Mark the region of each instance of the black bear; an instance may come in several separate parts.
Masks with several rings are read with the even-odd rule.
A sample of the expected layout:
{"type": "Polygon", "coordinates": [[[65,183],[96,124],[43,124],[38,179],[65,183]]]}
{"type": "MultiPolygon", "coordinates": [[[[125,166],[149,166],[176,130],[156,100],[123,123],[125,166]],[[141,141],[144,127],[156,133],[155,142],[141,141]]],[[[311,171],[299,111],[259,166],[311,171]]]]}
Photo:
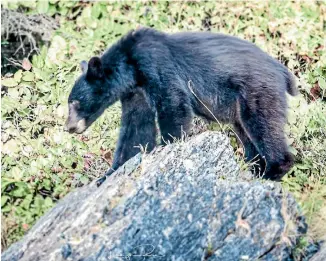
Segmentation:
{"type": "MultiPolygon", "coordinates": [[[[113,165],[115,169],[139,151],[134,149],[134,144],[147,145],[150,151],[155,145],[155,118],[157,118],[161,134],[162,143],[171,142],[189,130],[194,114],[209,120],[217,119],[222,122],[231,124],[244,145],[246,159],[251,160],[257,156],[264,179],[280,180],[293,164],[293,158],[288,150],[284,133],[287,106],[286,92],[294,96],[297,90],[293,76],[283,65],[250,42],[226,35],[206,32],[191,32],[168,34],[149,28],[142,28],[130,32],[109,48],[100,58],[94,56],[88,63],[82,62],[83,73],[77,80],[69,96],[69,116],[66,125],[69,132],[81,133],[95,121],[108,106],[121,99],[123,111],[121,131],[113,165]]],[[[107,175],[114,171],[110,170],[107,175]]],[[[103,182],[103,177],[99,183],[103,182]]]]}

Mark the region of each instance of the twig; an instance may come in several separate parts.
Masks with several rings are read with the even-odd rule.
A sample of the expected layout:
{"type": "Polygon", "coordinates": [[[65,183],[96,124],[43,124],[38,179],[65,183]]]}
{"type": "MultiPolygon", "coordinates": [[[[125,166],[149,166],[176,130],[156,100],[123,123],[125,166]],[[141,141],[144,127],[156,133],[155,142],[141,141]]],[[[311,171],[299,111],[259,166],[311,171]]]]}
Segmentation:
{"type": "Polygon", "coordinates": [[[14,65],[22,68],[22,67],[21,63],[18,63],[20,62],[12,58],[9,58],[9,59],[5,57],[6,60],[10,63],[14,65]]]}
{"type": "Polygon", "coordinates": [[[1,11],[1,18],[2,22],[1,27],[1,33],[2,39],[8,40],[11,35],[15,36],[20,40],[20,45],[13,55],[16,55],[21,49],[25,56],[26,51],[24,47],[26,43],[25,41],[27,40],[31,49],[28,54],[29,57],[34,51],[39,51],[37,44],[36,38],[40,38],[44,41],[48,41],[51,39],[51,35],[54,30],[58,28],[58,24],[55,19],[42,14],[32,15],[27,15],[13,10],[3,9],[1,11]]]}

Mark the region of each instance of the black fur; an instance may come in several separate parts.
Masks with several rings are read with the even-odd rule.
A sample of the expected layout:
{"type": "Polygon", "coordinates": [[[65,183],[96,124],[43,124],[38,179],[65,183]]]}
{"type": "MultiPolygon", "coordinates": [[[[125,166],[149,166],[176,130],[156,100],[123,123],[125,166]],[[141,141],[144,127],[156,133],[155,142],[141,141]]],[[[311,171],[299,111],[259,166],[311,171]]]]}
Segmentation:
{"type": "Polygon", "coordinates": [[[135,154],[133,147],[136,141],[144,145],[148,142],[153,145],[153,136],[149,135],[141,137],[133,135],[129,128],[133,129],[135,126],[145,133],[153,133],[154,119],[154,110],[156,110],[162,137],[162,142],[173,141],[173,137],[180,138],[183,131],[188,132],[194,113],[209,120],[214,120],[213,114],[219,121],[232,124],[245,147],[247,161],[256,157],[266,178],[278,180],[292,167],[293,160],[285,141],[284,129],[287,105],[285,92],[295,96],[297,91],[292,74],[280,63],[251,43],[231,36],[206,32],[166,34],[152,29],[144,28],[129,33],[105,52],[101,58],[92,58],[87,67],[92,73],[83,75],[76,83],[68,100],[80,100],[80,113],[86,118],[90,118],[92,122],[111,104],[121,99],[124,109],[133,113],[124,113],[122,120],[122,132],[128,131],[120,135],[119,144],[115,157],[123,157],[116,167],[135,154]],[[143,90],[145,99],[135,102],[123,98],[133,94],[135,89],[143,90]],[[139,107],[146,107],[145,111],[137,111],[139,107]],[[121,144],[126,147],[120,151],[121,144]],[[146,106],[153,104],[151,108],[146,106]]]}
{"type": "Polygon", "coordinates": [[[155,106],[142,88],[135,88],[127,94],[126,94],[121,97],[122,109],[121,125],[118,144],[117,145],[112,166],[104,176],[98,182],[99,186],[105,179],[105,176],[110,175],[129,159],[136,155],[140,150],[140,145],[148,152],[152,151],[156,145],[156,136],[157,134],[155,121],[156,113],[155,106]]]}
{"type": "Polygon", "coordinates": [[[119,140],[115,153],[112,169],[115,170],[129,159],[134,156],[139,152],[139,146],[143,145],[147,152],[152,151],[156,145],[156,128],[155,119],[156,113],[155,108],[151,101],[142,88],[135,88],[135,90],[123,96],[121,100],[122,104],[122,116],[119,140]]]}

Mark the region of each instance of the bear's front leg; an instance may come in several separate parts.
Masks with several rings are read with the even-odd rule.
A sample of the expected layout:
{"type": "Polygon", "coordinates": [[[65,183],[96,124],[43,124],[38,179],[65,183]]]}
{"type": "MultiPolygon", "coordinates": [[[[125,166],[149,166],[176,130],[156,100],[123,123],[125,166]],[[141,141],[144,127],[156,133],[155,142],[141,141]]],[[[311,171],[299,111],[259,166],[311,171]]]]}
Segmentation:
{"type": "Polygon", "coordinates": [[[99,186],[105,181],[107,176],[111,175],[115,171],[128,160],[140,152],[140,146],[146,148],[148,152],[152,151],[156,145],[156,126],[155,121],[156,111],[145,91],[139,87],[133,90],[121,99],[122,107],[122,112],[121,125],[118,143],[114,156],[112,167],[106,172],[104,176],[97,180],[97,185],[99,186]]]}
{"type": "Polygon", "coordinates": [[[119,168],[119,166],[115,167],[114,168],[114,164],[103,176],[96,181],[96,183],[97,187],[98,187],[103,184],[103,183],[106,179],[106,177],[107,177],[114,173],[117,168],[119,168]]]}

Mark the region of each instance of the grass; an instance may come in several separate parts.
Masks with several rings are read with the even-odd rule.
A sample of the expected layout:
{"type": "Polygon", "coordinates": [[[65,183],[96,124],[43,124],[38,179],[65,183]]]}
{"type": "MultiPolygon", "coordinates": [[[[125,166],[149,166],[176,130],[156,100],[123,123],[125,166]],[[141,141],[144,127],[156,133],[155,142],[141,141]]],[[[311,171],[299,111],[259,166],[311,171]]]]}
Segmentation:
{"type": "MultiPolygon", "coordinates": [[[[6,247],[20,238],[35,222],[41,216],[61,198],[74,188],[88,183],[94,176],[90,175],[98,164],[110,163],[118,135],[120,120],[120,104],[113,106],[83,135],[73,136],[63,132],[63,126],[67,113],[67,97],[75,79],[79,74],[79,62],[100,54],[123,34],[139,25],[151,26],[167,32],[198,30],[208,30],[230,34],[253,42],[286,65],[296,76],[299,85],[300,95],[289,100],[290,104],[288,124],[286,128],[292,152],[297,156],[295,165],[284,179],[281,184],[295,195],[300,203],[310,225],[309,237],[318,241],[326,232],[325,222],[326,210],[326,188],[325,184],[326,168],[326,106],[325,102],[326,78],[326,54],[325,50],[326,8],[325,2],[274,1],[236,2],[177,2],[169,3],[161,1],[154,2],[90,3],[52,1],[46,6],[37,1],[26,2],[2,4],[14,9],[23,4],[26,12],[44,12],[51,15],[55,13],[60,16],[60,28],[55,33],[49,47],[43,47],[40,53],[31,59],[32,67],[31,71],[18,71],[13,75],[2,77],[2,84],[9,88],[2,88],[2,181],[1,186],[2,226],[6,247]]],[[[95,173],[99,175],[102,171],[96,168],[95,173]]]]}

